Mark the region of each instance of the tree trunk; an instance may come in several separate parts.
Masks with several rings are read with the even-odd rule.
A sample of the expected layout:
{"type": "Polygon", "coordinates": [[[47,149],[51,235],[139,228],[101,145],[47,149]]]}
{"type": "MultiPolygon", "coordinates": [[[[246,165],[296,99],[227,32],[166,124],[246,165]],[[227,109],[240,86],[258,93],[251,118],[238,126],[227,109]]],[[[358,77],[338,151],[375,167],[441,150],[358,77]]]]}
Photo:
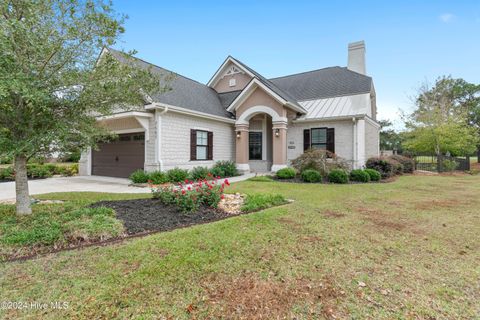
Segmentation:
{"type": "Polygon", "coordinates": [[[480,163],[480,147],[478,147],[477,152],[477,163],[480,163]]]}
{"type": "Polygon", "coordinates": [[[25,156],[16,156],[14,162],[15,160],[15,176],[16,198],[16,212],[21,215],[26,214],[31,214],[32,212],[30,205],[30,201],[28,185],[27,170],[26,166],[27,160],[25,156]]]}

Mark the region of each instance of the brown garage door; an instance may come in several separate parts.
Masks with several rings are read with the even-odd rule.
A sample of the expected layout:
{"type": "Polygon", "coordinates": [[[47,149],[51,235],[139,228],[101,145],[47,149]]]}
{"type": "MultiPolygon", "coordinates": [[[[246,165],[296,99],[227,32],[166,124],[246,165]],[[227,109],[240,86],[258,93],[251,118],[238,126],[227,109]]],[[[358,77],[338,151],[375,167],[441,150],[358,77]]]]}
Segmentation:
{"type": "Polygon", "coordinates": [[[119,177],[127,177],[134,171],[138,169],[144,169],[145,139],[144,133],[134,133],[132,134],[123,134],[119,135],[117,140],[106,143],[101,143],[98,145],[99,149],[92,152],[92,175],[119,177]]]}

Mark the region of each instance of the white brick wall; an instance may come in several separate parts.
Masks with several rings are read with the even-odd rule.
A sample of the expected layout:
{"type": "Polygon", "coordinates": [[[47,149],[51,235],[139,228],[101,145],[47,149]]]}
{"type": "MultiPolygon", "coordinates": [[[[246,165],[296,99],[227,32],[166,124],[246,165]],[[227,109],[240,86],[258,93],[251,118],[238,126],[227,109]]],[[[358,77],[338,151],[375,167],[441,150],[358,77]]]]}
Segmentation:
{"type": "Polygon", "coordinates": [[[161,115],[161,142],[160,159],[162,163],[162,170],[168,170],[177,167],[186,169],[190,169],[196,166],[212,166],[216,160],[228,160],[235,161],[235,136],[234,125],[222,122],[189,115],[185,115],[169,111],[165,114],[161,115]],[[197,129],[211,131],[213,132],[213,161],[190,161],[190,129],[197,129]]]}
{"type": "Polygon", "coordinates": [[[335,153],[341,157],[348,161],[353,161],[353,125],[352,120],[335,121],[320,121],[300,123],[289,123],[287,131],[287,158],[289,162],[303,153],[303,130],[305,129],[322,127],[335,128],[335,153]]]}
{"type": "Polygon", "coordinates": [[[366,160],[371,157],[375,156],[379,156],[379,131],[380,129],[374,125],[369,121],[366,121],[365,124],[365,154],[366,160]]]}

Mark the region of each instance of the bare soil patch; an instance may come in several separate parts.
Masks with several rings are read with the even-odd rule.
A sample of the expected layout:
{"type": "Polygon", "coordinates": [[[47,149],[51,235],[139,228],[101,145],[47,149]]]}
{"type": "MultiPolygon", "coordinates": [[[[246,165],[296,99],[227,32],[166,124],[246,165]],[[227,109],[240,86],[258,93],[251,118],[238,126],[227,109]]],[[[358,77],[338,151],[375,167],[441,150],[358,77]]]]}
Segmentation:
{"type": "Polygon", "coordinates": [[[428,200],[417,202],[415,205],[415,209],[420,210],[431,210],[437,208],[453,208],[457,207],[462,204],[462,201],[455,199],[444,199],[440,200],[436,199],[431,199],[433,200],[428,200]]]}
{"type": "Polygon", "coordinates": [[[280,281],[271,279],[261,279],[258,275],[248,274],[233,279],[225,276],[213,276],[207,279],[202,286],[207,297],[203,305],[197,307],[189,306],[193,313],[207,308],[209,316],[214,318],[231,319],[295,319],[293,310],[296,305],[310,317],[315,318],[337,319],[342,317],[341,312],[336,308],[337,300],[345,294],[335,287],[330,279],[325,279],[321,281],[314,281],[306,279],[297,279],[280,281]]]}
{"type": "Polygon", "coordinates": [[[339,212],[331,210],[325,210],[321,211],[318,212],[322,213],[325,217],[332,218],[341,218],[346,216],[346,214],[339,212]]]}

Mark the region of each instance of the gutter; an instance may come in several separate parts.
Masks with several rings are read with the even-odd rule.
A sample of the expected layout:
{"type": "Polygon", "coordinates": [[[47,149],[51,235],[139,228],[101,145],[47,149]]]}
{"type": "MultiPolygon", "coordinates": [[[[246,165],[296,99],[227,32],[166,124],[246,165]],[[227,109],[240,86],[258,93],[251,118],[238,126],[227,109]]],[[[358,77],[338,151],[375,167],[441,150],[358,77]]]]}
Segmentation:
{"type": "Polygon", "coordinates": [[[162,115],[168,111],[204,118],[212,120],[220,121],[234,124],[236,119],[232,119],[220,116],[210,114],[180,107],[175,106],[162,103],[155,102],[145,106],[146,111],[147,110],[162,109],[162,115]]]}

